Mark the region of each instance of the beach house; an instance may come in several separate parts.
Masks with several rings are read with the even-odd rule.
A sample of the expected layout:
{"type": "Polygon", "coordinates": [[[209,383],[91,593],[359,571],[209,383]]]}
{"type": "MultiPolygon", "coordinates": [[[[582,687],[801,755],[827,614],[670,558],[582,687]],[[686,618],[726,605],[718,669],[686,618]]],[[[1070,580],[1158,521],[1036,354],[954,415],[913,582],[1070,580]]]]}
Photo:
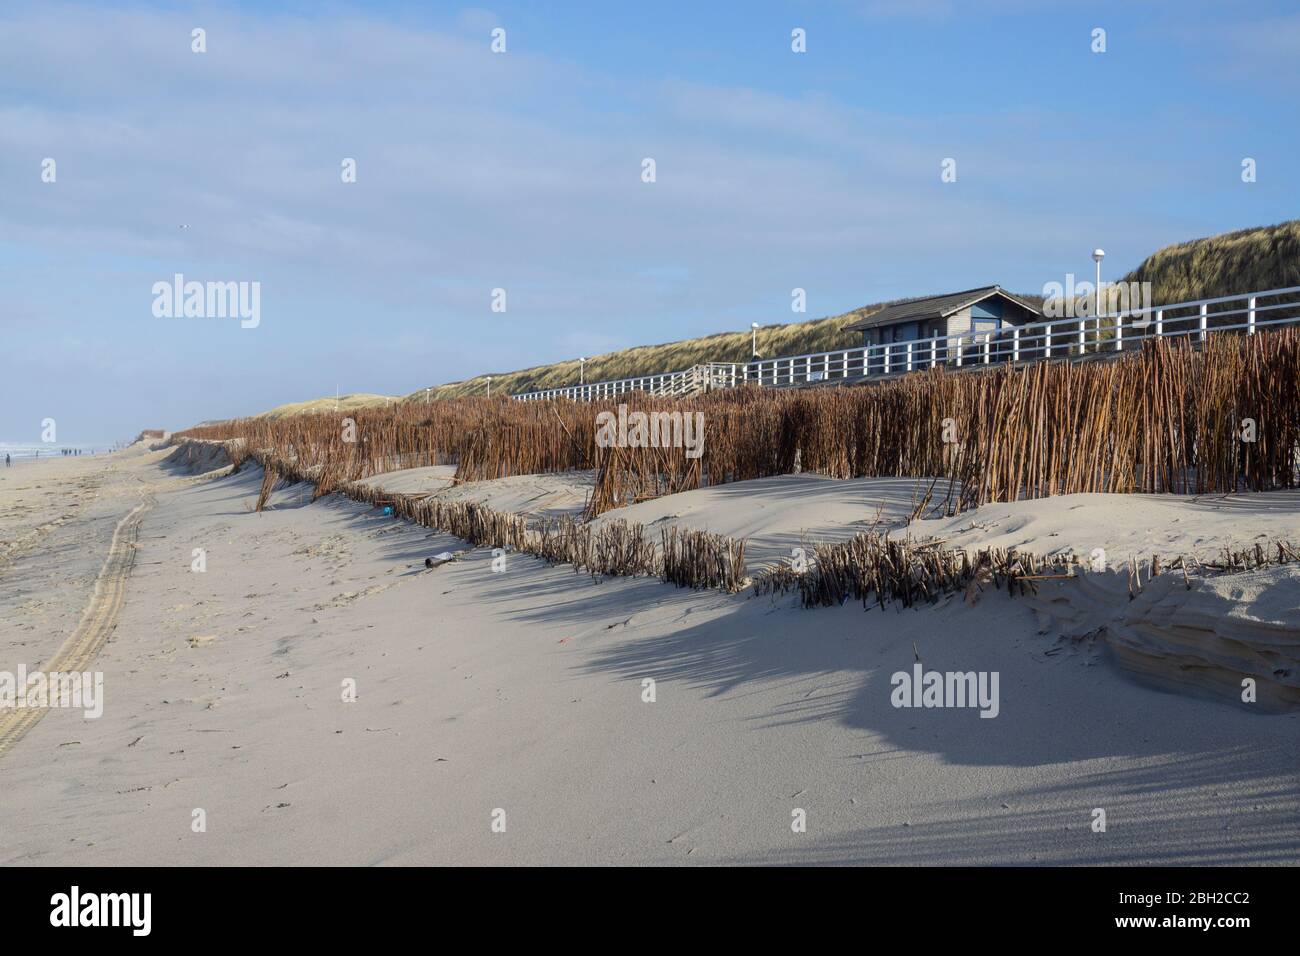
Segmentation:
{"type": "Polygon", "coordinates": [[[993,285],[965,291],[900,301],[890,304],[870,315],[845,326],[845,331],[862,331],[864,346],[938,338],[972,333],[977,335],[1013,326],[1018,326],[1044,320],[1039,307],[1007,292],[997,285],[993,285]]]}

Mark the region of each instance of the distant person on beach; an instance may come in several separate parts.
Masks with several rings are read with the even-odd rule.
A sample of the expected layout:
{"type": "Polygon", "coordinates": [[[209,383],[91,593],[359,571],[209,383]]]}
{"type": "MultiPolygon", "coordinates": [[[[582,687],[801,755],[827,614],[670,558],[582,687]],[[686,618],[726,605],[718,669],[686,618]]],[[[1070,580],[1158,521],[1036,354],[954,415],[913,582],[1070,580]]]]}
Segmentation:
{"type": "Polygon", "coordinates": [[[11,467],[11,458],[9,453],[6,453],[5,457],[5,461],[6,467],[11,467]]]}

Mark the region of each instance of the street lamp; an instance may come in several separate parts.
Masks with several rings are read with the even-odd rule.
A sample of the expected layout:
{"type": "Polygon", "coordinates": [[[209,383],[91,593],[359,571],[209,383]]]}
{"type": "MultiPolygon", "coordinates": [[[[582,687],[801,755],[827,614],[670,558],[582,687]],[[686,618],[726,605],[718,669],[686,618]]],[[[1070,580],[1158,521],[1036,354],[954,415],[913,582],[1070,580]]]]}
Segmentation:
{"type": "Polygon", "coordinates": [[[756,345],[756,337],[759,324],[755,322],[751,324],[751,346],[752,358],[758,358],[758,355],[756,345]]]}
{"type": "Polygon", "coordinates": [[[490,397],[491,393],[491,376],[487,376],[486,378],[487,392],[487,396],[490,397]]]}
{"type": "Polygon", "coordinates": [[[580,385],[585,385],[585,357],[580,357],[580,385]]]}
{"type": "Polygon", "coordinates": [[[1096,264],[1096,279],[1095,294],[1096,316],[1100,318],[1101,312],[1100,294],[1101,292],[1101,262],[1105,255],[1104,250],[1098,248],[1093,251],[1092,256],[1096,264]]]}

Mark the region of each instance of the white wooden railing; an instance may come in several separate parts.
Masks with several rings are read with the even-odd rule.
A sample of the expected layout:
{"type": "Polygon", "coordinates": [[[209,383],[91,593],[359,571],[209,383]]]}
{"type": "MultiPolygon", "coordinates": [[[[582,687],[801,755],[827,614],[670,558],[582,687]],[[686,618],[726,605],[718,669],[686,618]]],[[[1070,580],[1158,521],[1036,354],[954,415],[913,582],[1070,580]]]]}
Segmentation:
{"type": "Polygon", "coordinates": [[[744,365],[732,363],[712,363],[697,365],[682,371],[624,379],[582,384],[515,395],[516,399],[530,401],[565,398],[577,401],[599,400],[635,391],[658,395],[687,395],[722,387],[732,387],[743,383],[744,365]]]}
{"type": "Polygon", "coordinates": [[[1145,340],[1189,338],[1198,343],[1220,333],[1251,334],[1266,329],[1300,324],[1300,286],[1110,312],[1094,317],[1054,319],[1028,325],[954,335],[738,363],[698,365],[684,371],[538,391],[514,396],[522,401],[563,397],[581,401],[598,400],[637,390],[660,395],[683,395],[748,383],[772,387],[800,386],[835,381],[850,381],[922,370],[941,365],[951,368],[1049,360],[1065,360],[1138,349],[1145,340]]]}

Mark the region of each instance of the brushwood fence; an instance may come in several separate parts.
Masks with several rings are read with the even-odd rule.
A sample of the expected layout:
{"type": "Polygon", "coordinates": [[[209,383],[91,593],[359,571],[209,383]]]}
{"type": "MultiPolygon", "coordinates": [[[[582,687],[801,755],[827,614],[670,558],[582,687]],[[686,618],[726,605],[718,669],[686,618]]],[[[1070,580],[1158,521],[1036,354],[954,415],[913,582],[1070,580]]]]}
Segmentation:
{"type": "MultiPolygon", "coordinates": [[[[754,596],[798,593],[803,608],[839,606],[851,600],[882,608],[895,601],[908,608],[933,603],[948,594],[964,592],[969,600],[986,589],[1006,592],[1010,596],[1036,594],[1041,582],[1074,578],[1089,572],[1076,553],[1043,556],[1013,549],[988,548],[971,550],[944,547],[940,542],[917,542],[868,531],[842,543],[817,545],[803,570],[784,564],[759,574],[753,582],[754,596]]],[[[1194,588],[1193,578],[1242,573],[1300,562],[1300,551],[1293,542],[1277,539],[1267,545],[1258,542],[1246,548],[1224,548],[1216,559],[1201,561],[1191,557],[1153,555],[1147,560],[1131,559],[1127,564],[1129,600],[1134,599],[1150,581],[1162,574],[1180,574],[1186,589],[1194,588]]]]}
{"type": "MultiPolygon", "coordinates": [[[[492,509],[476,502],[445,501],[426,494],[392,493],[372,482],[350,481],[339,484],[332,491],[366,504],[390,507],[395,516],[460,538],[476,547],[499,548],[540,557],[552,565],[568,564],[597,578],[608,576],[655,576],[680,587],[738,592],[749,585],[743,541],[675,527],[660,529],[658,546],[642,525],[614,519],[595,526],[568,515],[530,522],[522,515],[492,509]]],[[[264,471],[255,510],[262,511],[278,483],[312,482],[315,470],[267,451],[254,450],[246,455],[260,464],[264,471]]],[[[312,499],[320,497],[319,485],[312,499]]]]}
{"type": "Polygon", "coordinates": [[[1214,339],[1195,350],[1187,342],[1152,341],[1141,352],[1107,363],[1044,363],[959,376],[937,369],[867,387],[797,392],[752,389],[703,397],[694,405],[706,415],[704,456],[693,460],[674,448],[598,448],[596,480],[588,513],[594,514],[660,494],[802,470],[836,478],[905,477],[937,479],[951,512],[985,503],[1084,492],[1219,493],[1296,487],[1300,430],[1300,337],[1291,331],[1214,339]]]}
{"type": "Polygon", "coordinates": [[[1289,329],[1246,336],[1219,336],[1193,346],[1187,339],[1148,341],[1139,351],[1105,363],[1041,363],[956,375],[939,368],[862,387],[787,392],[743,387],[680,400],[633,393],[617,399],[635,411],[704,413],[704,452],[697,458],[676,447],[597,447],[596,414],[613,410],[594,403],[473,398],[330,415],[238,420],[189,430],[179,436],[244,442],[246,447],[274,452],[277,462],[316,484],[316,496],[395,468],[454,463],[457,482],[525,474],[595,469],[587,517],[660,495],[801,470],[837,478],[902,477],[926,478],[950,512],[985,503],[1082,492],[1220,493],[1295,488],[1300,447],[1300,335],[1289,329]]]}
{"type": "MultiPolygon", "coordinates": [[[[875,532],[860,533],[845,543],[815,545],[806,567],[798,569],[786,562],[767,568],[751,579],[745,569],[745,541],[672,525],[660,531],[658,548],[642,525],[614,519],[597,525],[567,516],[530,523],[523,515],[495,510],[475,502],[443,501],[431,495],[392,493],[370,482],[348,482],[335,491],[358,502],[391,508],[394,516],[459,537],[471,544],[538,556],[552,565],[568,564],[597,578],[608,576],[655,576],[676,586],[736,593],[752,584],[754,596],[798,593],[804,608],[839,606],[851,600],[882,607],[895,602],[909,608],[938,602],[945,595],[965,591],[968,601],[976,592],[1004,590],[1011,596],[1037,592],[1039,581],[1071,579],[1082,573],[1077,553],[1043,556],[1014,549],[983,548],[974,551],[875,532]]],[[[1214,560],[1152,555],[1148,563],[1132,559],[1128,564],[1130,600],[1161,573],[1180,572],[1187,589],[1194,587],[1190,575],[1233,574],[1300,562],[1300,548],[1278,538],[1267,545],[1257,542],[1245,548],[1224,548],[1214,560]]],[[[240,462],[252,459],[264,469],[256,509],[261,512],[279,482],[311,481],[296,464],[264,451],[248,451],[241,440],[224,443],[240,462]]],[[[202,459],[192,446],[182,445],[182,458],[202,459]]]]}

